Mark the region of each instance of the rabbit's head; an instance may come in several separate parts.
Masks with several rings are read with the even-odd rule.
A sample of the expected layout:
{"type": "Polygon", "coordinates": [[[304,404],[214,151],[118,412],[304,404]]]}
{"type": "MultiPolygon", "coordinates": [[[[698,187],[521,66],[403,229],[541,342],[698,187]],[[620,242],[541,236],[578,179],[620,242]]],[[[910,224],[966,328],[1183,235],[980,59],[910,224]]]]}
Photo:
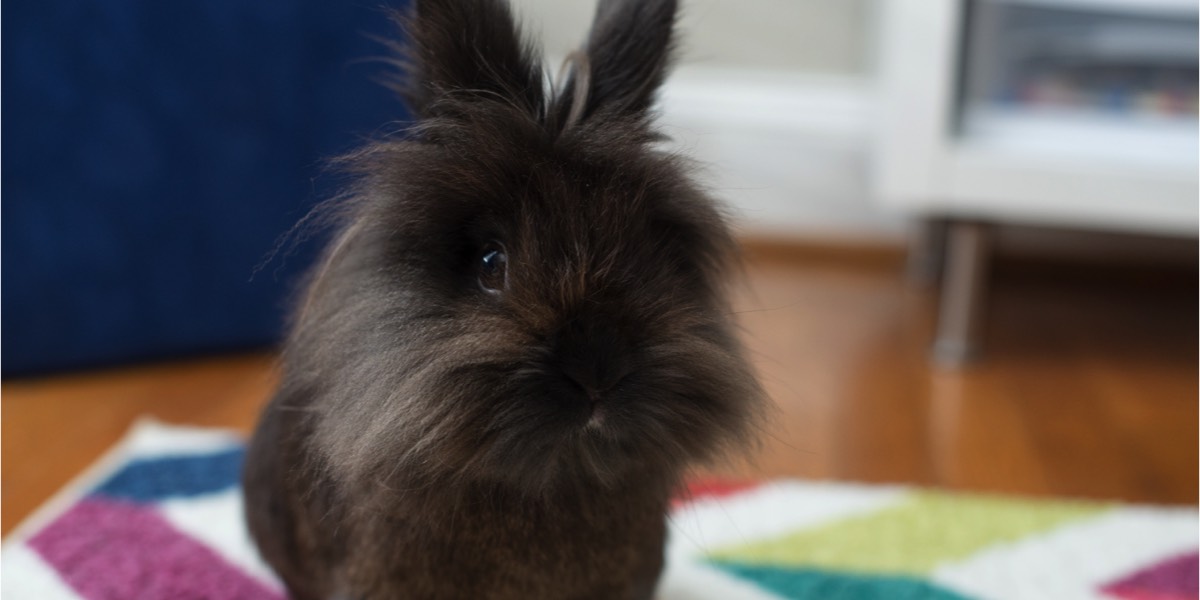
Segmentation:
{"type": "Polygon", "coordinates": [[[285,383],[311,396],[314,448],[331,471],[351,480],[373,484],[425,478],[447,482],[489,480],[543,493],[567,482],[605,485],[636,473],[671,478],[687,463],[711,458],[747,438],[762,395],[734,334],[724,289],[736,247],[721,211],[691,179],[685,161],[658,148],[650,110],[671,58],[675,0],[621,0],[602,2],[589,38],[559,86],[547,84],[539,56],[521,36],[505,3],[498,0],[421,0],[402,21],[411,39],[405,48],[403,93],[418,120],[406,135],[377,142],[351,158],[361,180],[345,202],[343,228],[315,273],[285,355],[285,383]]]}

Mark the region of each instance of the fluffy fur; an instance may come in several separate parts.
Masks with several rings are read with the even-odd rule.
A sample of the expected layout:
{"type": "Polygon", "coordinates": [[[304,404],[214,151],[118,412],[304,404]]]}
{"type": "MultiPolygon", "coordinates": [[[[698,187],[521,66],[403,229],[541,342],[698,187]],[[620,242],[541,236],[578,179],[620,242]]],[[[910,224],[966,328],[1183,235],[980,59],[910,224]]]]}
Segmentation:
{"type": "Polygon", "coordinates": [[[523,39],[502,0],[421,0],[403,22],[409,34],[399,89],[419,119],[407,137],[378,141],[347,160],[359,182],[336,206],[341,228],[311,278],[282,357],[282,382],[251,443],[245,474],[248,521],[256,543],[296,598],[650,598],[659,575],[668,497],[686,465],[716,457],[749,438],[761,394],[731,329],[723,287],[736,247],[716,205],[690,181],[684,162],[655,149],[650,107],[670,61],[675,0],[602,1],[583,55],[560,92],[549,91],[538,53],[523,39]],[[499,245],[507,252],[507,275],[498,294],[480,286],[480,254],[499,245]]]}

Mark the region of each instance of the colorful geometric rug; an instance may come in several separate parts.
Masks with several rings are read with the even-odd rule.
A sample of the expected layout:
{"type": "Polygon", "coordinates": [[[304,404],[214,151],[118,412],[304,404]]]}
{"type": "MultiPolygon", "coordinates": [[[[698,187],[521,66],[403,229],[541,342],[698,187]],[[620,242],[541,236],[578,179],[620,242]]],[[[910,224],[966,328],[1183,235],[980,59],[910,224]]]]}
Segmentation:
{"type": "MultiPolygon", "coordinates": [[[[1042,599],[1177,600],[1198,598],[1198,519],[1195,507],[1173,508],[953,494],[910,488],[783,480],[742,484],[695,484],[674,508],[666,571],[658,596],[662,600],[769,600],[792,599],[881,600],[1042,599]]],[[[276,579],[256,555],[242,523],[238,473],[242,457],[242,441],[228,432],[139,423],[119,446],[11,534],[0,552],[0,594],[6,600],[170,600],[185,599],[282,600],[284,595],[276,579]]]]}

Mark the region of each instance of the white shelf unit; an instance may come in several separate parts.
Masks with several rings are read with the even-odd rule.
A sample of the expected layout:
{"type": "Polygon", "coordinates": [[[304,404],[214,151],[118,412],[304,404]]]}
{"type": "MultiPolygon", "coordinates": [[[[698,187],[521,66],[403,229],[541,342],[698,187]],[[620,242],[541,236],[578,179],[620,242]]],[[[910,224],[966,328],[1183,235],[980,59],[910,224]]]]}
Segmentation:
{"type": "MultiPolygon", "coordinates": [[[[873,179],[875,195],[884,206],[916,217],[972,226],[956,236],[952,231],[946,264],[953,263],[956,242],[969,245],[976,264],[946,271],[936,354],[950,362],[963,361],[977,349],[981,284],[963,281],[979,279],[971,270],[986,266],[986,244],[975,237],[987,234],[977,223],[1005,222],[1184,236],[1197,236],[1200,159],[1200,135],[1195,113],[1154,116],[1136,111],[1119,112],[1075,106],[1054,106],[1016,102],[972,102],[972,78],[980,76],[969,54],[982,45],[1000,43],[986,32],[967,34],[970,18],[988,4],[1126,14],[1134,21],[1175,17],[1185,28],[1196,23],[1197,3],[1174,0],[889,0],[881,4],[879,137],[875,146],[873,179]]],[[[1179,46],[1177,26],[1172,39],[1147,52],[1168,52],[1179,46]]],[[[1085,40],[1083,44],[1122,45],[1129,40],[1085,40]]]]}
{"type": "MultiPolygon", "coordinates": [[[[963,113],[959,129],[957,100],[963,1],[955,0],[892,0],[882,5],[885,9],[880,70],[882,91],[880,132],[874,170],[877,196],[886,205],[911,213],[998,219],[1047,224],[1196,236],[1200,141],[1196,119],[1103,118],[1083,112],[986,109],[963,113]]],[[[1057,4],[1085,4],[1085,0],[1058,0],[1057,4]]],[[[1104,0],[1104,5],[1117,5],[1116,0],[1104,0]]]]}

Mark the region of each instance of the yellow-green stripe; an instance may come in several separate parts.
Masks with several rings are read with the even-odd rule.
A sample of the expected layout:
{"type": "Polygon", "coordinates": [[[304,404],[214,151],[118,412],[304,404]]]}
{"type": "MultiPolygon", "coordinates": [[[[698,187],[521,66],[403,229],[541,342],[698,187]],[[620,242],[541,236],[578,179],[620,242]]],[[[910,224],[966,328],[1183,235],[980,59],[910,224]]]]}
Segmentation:
{"type": "Polygon", "coordinates": [[[709,554],[711,559],[748,564],[802,567],[885,574],[925,575],[942,563],[964,558],[991,545],[1012,541],[1051,530],[1067,523],[1095,516],[1111,508],[1108,504],[1063,501],[1044,501],[932,492],[915,492],[900,503],[869,514],[855,516],[812,528],[753,543],[719,548],[709,554]]]}

